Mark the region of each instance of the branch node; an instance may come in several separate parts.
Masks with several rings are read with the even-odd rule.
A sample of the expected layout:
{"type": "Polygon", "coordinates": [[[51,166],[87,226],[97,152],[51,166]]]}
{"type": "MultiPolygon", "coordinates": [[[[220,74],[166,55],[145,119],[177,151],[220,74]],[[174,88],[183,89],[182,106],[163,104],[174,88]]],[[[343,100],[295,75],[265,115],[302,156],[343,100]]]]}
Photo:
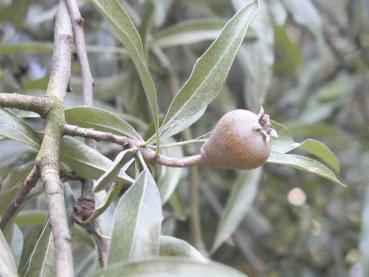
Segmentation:
{"type": "Polygon", "coordinates": [[[91,199],[83,198],[79,198],[73,208],[73,217],[76,222],[81,223],[82,223],[92,216],[95,210],[95,201],[91,199]]]}
{"type": "Polygon", "coordinates": [[[76,18],[76,23],[80,26],[82,26],[83,25],[85,20],[84,19],[81,15],[80,17],[76,18]]]}

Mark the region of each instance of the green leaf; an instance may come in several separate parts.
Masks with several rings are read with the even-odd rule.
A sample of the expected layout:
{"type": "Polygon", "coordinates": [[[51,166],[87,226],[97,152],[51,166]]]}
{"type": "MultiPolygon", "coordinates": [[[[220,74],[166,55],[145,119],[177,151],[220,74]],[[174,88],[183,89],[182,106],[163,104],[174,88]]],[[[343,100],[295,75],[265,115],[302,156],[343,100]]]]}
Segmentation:
{"type": "Polygon", "coordinates": [[[35,149],[39,149],[41,142],[40,138],[37,132],[30,127],[27,123],[13,113],[7,110],[0,108],[0,135],[29,145],[35,149]]]}
{"type": "Polygon", "coordinates": [[[145,91],[147,99],[153,115],[157,134],[158,134],[159,122],[159,112],[157,100],[157,94],[155,85],[147,66],[142,41],[137,30],[125,9],[118,0],[90,0],[99,11],[114,27],[117,31],[135,65],[145,91]]]}
{"type": "MultiPolygon", "coordinates": [[[[87,146],[83,143],[77,140],[68,137],[64,137],[61,143],[60,152],[60,157],[61,161],[69,166],[80,176],[87,179],[94,179],[98,178],[112,167],[113,162],[99,152],[87,146]]],[[[122,181],[126,181],[132,184],[133,179],[129,177],[122,169],[117,178],[122,181]]]]}
{"type": "Polygon", "coordinates": [[[16,264],[12,253],[8,244],[7,243],[2,231],[0,231],[0,251],[1,255],[0,264],[0,276],[6,276],[13,277],[18,276],[17,271],[16,264]]]}
{"type": "MultiPolygon", "coordinates": [[[[27,176],[30,171],[33,164],[29,163],[18,167],[14,168],[8,175],[3,182],[3,186],[0,195],[0,216],[7,209],[14,198],[18,192],[27,176]]],[[[12,221],[14,216],[16,216],[20,209],[28,200],[32,198],[39,193],[39,189],[33,189],[29,195],[25,198],[24,202],[19,205],[15,213],[12,217],[10,222],[12,221]]],[[[7,234],[8,228],[12,226],[9,223],[4,231],[5,234],[7,234]]]]}
{"type": "Polygon", "coordinates": [[[4,139],[0,141],[0,167],[3,167],[8,166],[17,162],[23,156],[31,152],[34,152],[34,149],[28,145],[11,139],[5,138],[4,139]]]}
{"type": "Polygon", "coordinates": [[[133,138],[139,141],[143,141],[141,137],[131,125],[122,119],[117,115],[105,110],[99,108],[87,107],[75,107],[70,109],[65,110],[65,119],[67,123],[75,125],[86,128],[91,128],[95,130],[101,131],[108,132],[118,135],[133,138]]]}
{"type": "Polygon", "coordinates": [[[5,54],[9,54],[21,52],[51,52],[52,50],[53,45],[48,43],[27,43],[29,44],[25,44],[5,45],[1,45],[0,48],[0,54],[4,55],[5,54]]]}
{"type": "Polygon", "coordinates": [[[192,258],[199,261],[204,262],[208,261],[196,250],[196,249],[187,242],[183,240],[174,237],[161,235],[160,238],[160,256],[178,256],[192,258]]]}
{"type": "Polygon", "coordinates": [[[307,157],[291,154],[283,154],[272,151],[267,161],[267,162],[285,165],[291,166],[303,171],[314,174],[315,175],[320,176],[336,183],[347,186],[340,181],[339,181],[334,173],[324,165],[317,161],[307,157]]]}
{"type": "MultiPolygon", "coordinates": [[[[162,202],[164,204],[166,203],[176,188],[180,179],[183,170],[182,168],[166,167],[161,167],[161,172],[158,183],[160,193],[162,202]]],[[[183,152],[181,147],[172,147],[170,148],[164,148],[160,151],[164,154],[170,157],[180,158],[183,157],[183,152]]]]}
{"type": "Polygon", "coordinates": [[[131,149],[121,151],[116,157],[111,167],[98,179],[94,185],[94,192],[98,192],[102,190],[108,186],[115,180],[119,173],[121,171],[125,172],[134,160],[135,159],[131,159],[135,153],[135,151],[131,149]]]}
{"type": "Polygon", "coordinates": [[[0,195],[0,214],[4,214],[3,213],[8,207],[18,191],[20,187],[20,185],[18,185],[12,187],[0,195]]]}
{"type": "Polygon", "coordinates": [[[253,0],[233,16],[228,22],[218,37],[202,56],[197,61],[189,78],[183,86],[172,102],[167,113],[161,129],[161,137],[169,137],[183,130],[195,122],[203,113],[208,105],[217,95],[224,83],[237,51],[242,42],[248,28],[249,24],[255,15],[259,4],[253,0]]]}
{"type": "MultiPolygon", "coordinates": [[[[261,5],[258,15],[252,23],[253,30],[256,32],[257,39],[251,43],[243,44],[240,48],[238,54],[238,59],[244,71],[244,93],[246,102],[249,108],[254,111],[257,111],[264,103],[265,98],[272,80],[274,59],[274,35],[269,13],[267,6],[269,5],[261,5]]],[[[243,4],[244,1],[237,1],[243,4]]]]}
{"type": "Polygon", "coordinates": [[[140,259],[144,259],[153,256],[159,255],[159,239],[162,221],[163,217],[161,205],[160,195],[154,179],[148,170],[144,170],[137,178],[135,182],[121,198],[116,208],[114,215],[114,225],[112,235],[112,242],[109,255],[109,264],[123,262],[127,262],[140,259]]]}
{"type": "Polygon", "coordinates": [[[283,125],[277,122],[273,121],[272,123],[272,127],[276,130],[278,134],[277,138],[272,137],[272,151],[280,153],[286,153],[296,148],[296,143],[293,138],[289,130],[283,125]]]}
{"type": "Polygon", "coordinates": [[[46,223],[39,236],[34,246],[33,250],[30,254],[24,267],[22,272],[22,276],[37,277],[49,277],[56,276],[55,261],[55,251],[50,224],[46,223]]]}
{"type": "Polygon", "coordinates": [[[11,250],[15,259],[17,265],[19,264],[21,256],[22,250],[24,243],[24,239],[23,234],[21,230],[17,224],[13,224],[11,240],[10,247],[11,245],[11,250]]]}
{"type": "MultiPolygon", "coordinates": [[[[96,258],[96,253],[89,247],[85,247],[87,246],[83,243],[79,243],[73,250],[74,268],[74,276],[79,277],[85,277],[90,276],[92,272],[96,269],[97,265],[96,258]]],[[[92,240],[93,246],[94,247],[96,246],[92,240]]]]}
{"type": "Polygon", "coordinates": [[[32,228],[25,234],[25,238],[20,261],[18,268],[19,273],[23,273],[23,270],[25,270],[25,266],[28,261],[29,258],[34,249],[40,235],[42,231],[44,226],[42,225],[37,225],[32,228]]]}
{"type": "Polygon", "coordinates": [[[281,154],[287,153],[295,149],[300,149],[319,158],[326,163],[331,167],[338,173],[340,169],[340,165],[339,161],[335,155],[327,146],[320,142],[316,140],[312,139],[307,139],[300,143],[295,142],[290,133],[288,129],[283,125],[277,122],[273,122],[273,127],[278,133],[279,138],[273,138],[272,145],[272,152],[277,152],[281,154]]]}
{"type": "Polygon", "coordinates": [[[154,35],[154,39],[157,45],[161,47],[167,47],[190,44],[199,42],[207,40],[214,40],[218,36],[225,24],[227,20],[216,18],[207,18],[205,19],[192,19],[187,21],[181,22],[168,28],[161,30],[154,35]]]}
{"type": "Polygon", "coordinates": [[[261,177],[262,170],[263,169],[260,168],[250,171],[243,172],[238,181],[232,188],[230,195],[227,200],[224,212],[222,216],[218,225],[214,242],[212,249],[212,253],[226,240],[231,236],[245,217],[249,210],[255,198],[257,191],[259,182],[261,177]]]}
{"type": "Polygon", "coordinates": [[[32,161],[31,163],[27,163],[23,165],[13,168],[6,177],[3,182],[1,188],[0,195],[1,195],[13,187],[18,185],[18,186],[22,184],[25,179],[28,175],[34,165],[32,161]]]}
{"type": "Polygon", "coordinates": [[[75,239],[82,242],[88,246],[92,249],[96,246],[92,237],[84,227],[81,226],[83,225],[74,224],[72,230],[72,239],[75,239]]]}
{"type": "Polygon", "coordinates": [[[27,210],[21,212],[16,216],[15,220],[16,224],[20,226],[21,227],[27,227],[35,225],[40,225],[44,223],[48,216],[48,212],[44,210],[27,210]]]}
{"type": "Polygon", "coordinates": [[[300,24],[304,26],[310,30],[317,38],[323,38],[323,31],[321,19],[318,11],[314,5],[311,0],[300,0],[297,2],[293,0],[282,0],[286,8],[291,14],[296,23],[300,24]]]}
{"type": "Polygon", "coordinates": [[[290,34],[287,27],[280,27],[274,26],[275,45],[275,49],[279,56],[284,58],[282,59],[278,59],[273,68],[274,72],[279,75],[286,76],[291,76],[291,72],[294,75],[300,73],[300,69],[304,62],[304,57],[300,45],[295,41],[290,38],[290,34]]]}
{"type": "Polygon", "coordinates": [[[100,277],[101,276],[117,276],[134,277],[138,276],[153,277],[202,277],[206,276],[217,277],[247,277],[246,275],[232,268],[219,263],[210,262],[206,263],[203,263],[189,259],[174,257],[162,257],[128,264],[120,263],[108,266],[107,269],[95,272],[92,276],[100,277]]]}
{"type": "Polygon", "coordinates": [[[299,144],[298,143],[298,148],[319,158],[333,168],[336,172],[340,172],[340,164],[336,156],[335,155],[327,146],[320,142],[316,140],[312,139],[306,139],[306,140],[299,144]]]}

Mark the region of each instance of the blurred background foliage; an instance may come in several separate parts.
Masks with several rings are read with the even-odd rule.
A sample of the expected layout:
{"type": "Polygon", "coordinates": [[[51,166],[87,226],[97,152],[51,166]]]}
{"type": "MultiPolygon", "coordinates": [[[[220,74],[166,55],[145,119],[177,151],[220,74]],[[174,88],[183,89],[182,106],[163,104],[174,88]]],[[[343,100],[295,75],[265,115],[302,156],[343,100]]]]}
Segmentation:
{"type": "MultiPolygon", "coordinates": [[[[164,234],[175,236],[190,242],[213,259],[244,271],[250,276],[369,276],[369,141],[369,2],[365,0],[264,0],[258,14],[254,20],[228,77],[226,86],[201,119],[183,137],[177,136],[178,140],[201,136],[209,132],[223,113],[236,108],[246,108],[257,112],[261,104],[274,120],[287,126],[297,142],[308,137],[318,139],[330,147],[341,162],[339,177],[348,186],[344,187],[321,178],[278,165],[267,164],[260,170],[249,173],[203,168],[190,172],[186,169],[158,169],[156,173],[161,187],[179,182],[176,192],[165,206],[164,234]],[[201,230],[190,228],[192,216],[200,216],[201,230]],[[192,205],[197,196],[200,202],[198,214],[192,205]],[[233,212],[223,213],[224,206],[233,207],[233,212]]],[[[196,60],[215,38],[225,23],[246,1],[240,0],[227,1],[193,0],[143,0],[139,1],[122,1],[141,33],[148,56],[150,68],[157,84],[159,103],[162,113],[166,111],[175,91],[187,79],[196,60]]],[[[53,38],[53,24],[56,8],[56,1],[0,0],[0,91],[42,95],[47,85],[53,38]]],[[[114,30],[90,4],[80,1],[80,8],[86,21],[85,28],[90,62],[95,80],[95,106],[116,112],[149,138],[153,128],[142,88],[136,71],[114,30]]],[[[41,196],[28,202],[19,214],[9,240],[18,263],[25,263],[21,253],[33,243],[29,239],[39,234],[46,215],[45,197],[41,196]]],[[[3,188],[11,182],[19,184],[22,179],[28,162],[34,159],[34,152],[24,145],[3,139],[0,143],[0,176],[3,188]]],[[[76,272],[82,276],[96,259],[91,240],[78,225],[73,232],[76,272]]],[[[66,98],[66,107],[78,106],[81,102],[81,82],[77,63],[74,63],[71,91],[66,98]]],[[[42,129],[42,121],[29,111],[20,114],[36,129],[42,129]]],[[[108,144],[98,143],[99,150],[110,158],[114,157],[118,149],[108,144]]],[[[108,234],[113,207],[103,214],[108,234]]],[[[196,153],[200,147],[196,144],[184,149],[186,153],[196,153]]],[[[67,195],[79,190],[77,183],[71,182],[67,195]]],[[[168,149],[170,155],[183,155],[178,148],[168,149]]]]}

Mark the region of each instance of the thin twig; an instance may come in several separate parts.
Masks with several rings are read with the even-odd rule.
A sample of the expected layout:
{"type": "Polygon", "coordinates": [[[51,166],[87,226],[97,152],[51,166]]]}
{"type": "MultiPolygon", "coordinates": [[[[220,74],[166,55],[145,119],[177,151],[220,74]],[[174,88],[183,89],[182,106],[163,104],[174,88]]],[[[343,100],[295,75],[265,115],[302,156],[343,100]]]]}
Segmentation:
{"type": "Polygon", "coordinates": [[[150,163],[153,163],[163,165],[168,167],[172,167],[187,168],[200,165],[204,165],[203,162],[201,154],[193,155],[181,158],[177,158],[169,157],[165,155],[161,154],[157,155],[153,150],[145,148],[139,148],[140,151],[143,155],[144,159],[150,163]]]}
{"type": "Polygon", "coordinates": [[[0,228],[3,230],[16,213],[21,204],[23,203],[26,197],[30,191],[35,185],[40,177],[38,169],[36,164],[35,164],[26,178],[22,186],[6,210],[2,215],[0,219],[0,228]]]}
{"type": "Polygon", "coordinates": [[[97,141],[107,141],[115,143],[123,146],[126,148],[133,148],[137,147],[140,151],[146,161],[170,167],[182,167],[186,168],[198,165],[204,165],[200,154],[186,157],[182,158],[174,158],[166,156],[161,154],[157,155],[155,151],[147,147],[140,147],[142,142],[129,138],[116,135],[111,133],[99,131],[94,130],[80,127],[75,125],[65,124],[64,127],[64,135],[74,136],[78,136],[86,138],[91,138],[97,141]]]}
{"type": "MultiPolygon", "coordinates": [[[[83,105],[88,107],[93,105],[93,90],[94,82],[90,68],[86,47],[83,25],[84,21],[80,13],[76,0],[65,0],[67,5],[72,22],[72,26],[74,37],[74,42],[78,60],[80,67],[82,78],[83,101],[83,105]]],[[[100,225],[100,219],[97,218],[88,224],[94,237],[98,250],[100,264],[103,268],[107,263],[109,244],[108,240],[99,235],[100,225]]],[[[94,201],[93,184],[92,180],[82,180],[81,199],[88,199],[94,201]]],[[[85,144],[95,149],[95,141],[91,138],[86,138],[85,144]]]]}
{"type": "MultiPolygon", "coordinates": [[[[77,2],[74,0],[65,0],[72,23],[73,35],[74,43],[82,77],[83,105],[88,107],[92,106],[93,102],[93,88],[94,82],[90,68],[86,47],[84,31],[83,28],[84,20],[80,13],[77,2]]],[[[93,184],[91,180],[86,180],[82,182],[82,188],[81,197],[92,200],[94,199],[93,190],[93,184]]],[[[94,148],[95,144],[93,140],[88,137],[85,141],[86,145],[94,148]]]]}
{"type": "Polygon", "coordinates": [[[101,232],[101,224],[99,220],[101,218],[97,217],[88,225],[91,230],[90,231],[92,234],[94,238],[98,252],[99,260],[99,262],[102,267],[106,267],[107,263],[108,263],[109,247],[109,238],[105,237],[101,232]]]}
{"type": "Polygon", "coordinates": [[[73,261],[71,242],[71,236],[69,231],[62,184],[60,180],[59,171],[59,151],[61,138],[63,134],[64,117],[63,102],[70,76],[72,35],[71,22],[64,1],[62,0],[59,3],[55,26],[54,37],[54,45],[52,63],[52,69],[46,94],[53,102],[46,119],[47,120],[44,133],[44,137],[38,154],[36,160],[40,169],[41,176],[48,201],[49,214],[56,253],[56,268],[57,276],[64,277],[74,276],[73,261]]]}
{"type": "Polygon", "coordinates": [[[4,107],[13,108],[35,112],[39,114],[43,117],[47,117],[46,116],[51,107],[51,101],[45,97],[37,97],[25,95],[22,95],[14,93],[0,93],[0,107],[4,107]]]}
{"type": "Polygon", "coordinates": [[[135,143],[135,140],[120,136],[110,133],[106,132],[98,131],[91,129],[84,128],[74,125],[68,124],[64,124],[64,135],[75,136],[94,139],[94,140],[99,141],[107,141],[115,143],[123,146],[127,146],[133,143],[135,143]]]}
{"type": "Polygon", "coordinates": [[[84,20],[80,13],[77,2],[74,0],[65,0],[72,23],[72,27],[74,36],[74,42],[77,55],[78,63],[79,63],[82,77],[83,103],[84,106],[92,106],[93,100],[93,89],[94,81],[91,72],[87,54],[86,47],[85,38],[84,34],[83,27],[84,20]]]}

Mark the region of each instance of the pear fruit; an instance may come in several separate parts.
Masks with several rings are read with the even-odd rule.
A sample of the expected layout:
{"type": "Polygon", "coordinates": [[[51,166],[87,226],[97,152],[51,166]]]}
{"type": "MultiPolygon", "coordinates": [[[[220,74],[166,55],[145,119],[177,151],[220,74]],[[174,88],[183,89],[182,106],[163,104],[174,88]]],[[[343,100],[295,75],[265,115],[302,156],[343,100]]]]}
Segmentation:
{"type": "Polygon", "coordinates": [[[271,126],[269,116],[265,114],[263,108],[258,115],[248,110],[240,109],[234,110],[227,113],[219,120],[208,140],[201,148],[201,156],[202,164],[215,167],[239,169],[253,169],[258,167],[265,163],[270,154],[271,148],[271,136],[277,136],[276,132],[271,126]]]}

